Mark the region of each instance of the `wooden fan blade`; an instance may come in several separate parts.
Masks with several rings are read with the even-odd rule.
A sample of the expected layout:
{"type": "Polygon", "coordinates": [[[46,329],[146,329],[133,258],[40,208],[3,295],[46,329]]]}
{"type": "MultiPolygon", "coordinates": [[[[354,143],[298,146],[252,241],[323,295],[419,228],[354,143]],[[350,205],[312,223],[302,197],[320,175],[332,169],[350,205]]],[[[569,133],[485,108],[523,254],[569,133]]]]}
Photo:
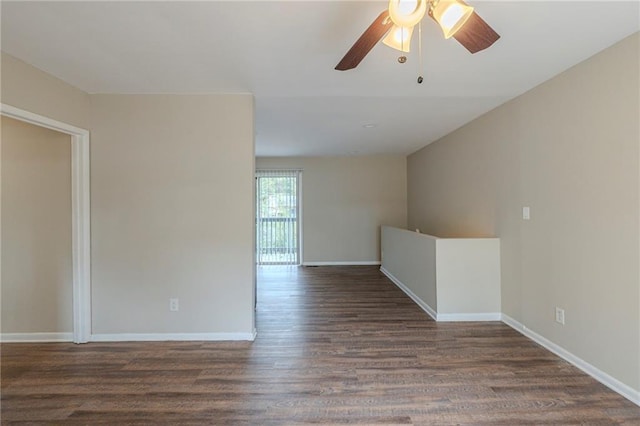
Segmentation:
{"type": "Polygon", "coordinates": [[[501,37],[474,11],[468,20],[461,29],[457,31],[453,37],[468,50],[473,54],[489,47],[501,37]]]}
{"type": "Polygon", "coordinates": [[[337,65],[334,69],[342,71],[355,68],[364,58],[375,45],[386,34],[393,24],[389,16],[388,10],[384,10],[376,19],[365,31],[337,65]]]}

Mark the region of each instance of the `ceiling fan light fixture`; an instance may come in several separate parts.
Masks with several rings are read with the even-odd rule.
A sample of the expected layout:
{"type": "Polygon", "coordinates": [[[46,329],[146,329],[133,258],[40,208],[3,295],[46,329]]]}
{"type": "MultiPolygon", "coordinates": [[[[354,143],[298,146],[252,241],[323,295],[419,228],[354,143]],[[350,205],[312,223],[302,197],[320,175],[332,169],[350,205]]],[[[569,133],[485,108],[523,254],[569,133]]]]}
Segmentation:
{"type": "Polygon", "coordinates": [[[389,0],[389,15],[394,24],[399,27],[412,27],[422,20],[427,10],[427,5],[430,0],[389,0]]]}
{"type": "Polygon", "coordinates": [[[404,52],[410,52],[410,44],[413,32],[414,27],[402,27],[394,25],[383,40],[384,44],[397,50],[404,52]]]}
{"type": "Polygon", "coordinates": [[[431,4],[430,14],[440,26],[446,39],[451,38],[467,21],[471,16],[473,14],[474,8],[456,0],[440,0],[431,4]]]}

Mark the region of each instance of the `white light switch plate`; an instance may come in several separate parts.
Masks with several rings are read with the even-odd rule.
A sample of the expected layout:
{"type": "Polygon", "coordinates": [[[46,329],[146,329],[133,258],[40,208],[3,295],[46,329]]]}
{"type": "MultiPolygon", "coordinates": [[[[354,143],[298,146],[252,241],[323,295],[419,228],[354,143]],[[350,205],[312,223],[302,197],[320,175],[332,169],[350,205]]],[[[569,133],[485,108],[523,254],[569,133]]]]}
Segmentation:
{"type": "Polygon", "coordinates": [[[530,207],[526,206],[522,208],[522,216],[523,220],[530,220],[530,207]]]}

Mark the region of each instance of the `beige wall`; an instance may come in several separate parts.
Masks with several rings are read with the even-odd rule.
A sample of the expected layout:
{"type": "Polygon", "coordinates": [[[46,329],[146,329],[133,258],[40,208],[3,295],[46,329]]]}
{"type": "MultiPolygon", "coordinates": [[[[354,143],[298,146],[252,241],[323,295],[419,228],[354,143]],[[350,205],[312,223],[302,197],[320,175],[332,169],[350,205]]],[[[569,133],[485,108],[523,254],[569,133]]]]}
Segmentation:
{"type": "Polygon", "coordinates": [[[380,261],[380,225],[406,227],[406,158],[399,156],[366,156],[362,157],[326,157],[258,158],[256,164],[258,168],[270,169],[277,168],[297,168],[302,170],[303,262],[371,262],[380,261]]]}
{"type": "Polygon", "coordinates": [[[253,100],[252,95],[160,96],[115,96],[89,95],[3,52],[1,102],[88,130],[91,134],[92,314],[94,334],[143,333],[251,333],[254,327],[253,180],[254,171],[253,100]],[[180,312],[168,312],[168,298],[180,298],[180,312]]]}
{"type": "Polygon", "coordinates": [[[89,111],[89,95],[82,91],[2,51],[0,67],[0,99],[2,103],[9,105],[59,121],[78,127],[86,129],[88,125],[89,111]]]}
{"type": "Polygon", "coordinates": [[[249,95],[217,95],[207,96],[151,95],[143,96],[91,95],[92,239],[92,296],[94,333],[249,333],[253,331],[253,292],[254,288],[253,221],[254,154],[253,131],[253,97],[249,95]],[[180,298],[180,312],[169,312],[169,298],[180,298]]]}
{"type": "Polygon", "coordinates": [[[639,162],[640,131],[639,127],[639,38],[636,34],[410,156],[408,162],[409,228],[444,237],[467,236],[497,236],[501,238],[502,284],[502,312],[636,390],[640,389],[639,162]],[[555,306],[566,310],[566,326],[554,322],[555,306]],[[531,206],[531,221],[522,221],[522,206],[531,206]]]}
{"type": "Polygon", "coordinates": [[[21,333],[72,332],[72,280],[71,209],[71,141],[69,136],[2,116],[1,136],[2,252],[2,296],[1,313],[2,333],[21,333]]]}

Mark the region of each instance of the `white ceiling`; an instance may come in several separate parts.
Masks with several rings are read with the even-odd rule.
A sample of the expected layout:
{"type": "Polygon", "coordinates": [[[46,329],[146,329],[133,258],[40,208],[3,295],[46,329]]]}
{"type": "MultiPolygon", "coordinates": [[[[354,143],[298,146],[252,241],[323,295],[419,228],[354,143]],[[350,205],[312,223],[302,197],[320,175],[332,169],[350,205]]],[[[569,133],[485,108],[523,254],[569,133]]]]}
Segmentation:
{"type": "Polygon", "coordinates": [[[427,18],[423,30],[424,60],[424,84],[415,83],[419,72],[415,37],[406,65],[395,61],[399,53],[379,43],[355,70],[340,72],[333,69],[352,44],[386,6],[387,1],[314,1],[86,2],[13,2],[1,1],[1,49],[89,93],[254,93],[256,101],[256,155],[357,155],[391,153],[408,154],[437,139],[495,107],[537,85],[640,29],[640,2],[636,1],[467,1],[503,37],[490,48],[473,56],[453,39],[444,40],[437,25],[427,18]],[[373,122],[374,128],[362,127],[373,122]]]}

